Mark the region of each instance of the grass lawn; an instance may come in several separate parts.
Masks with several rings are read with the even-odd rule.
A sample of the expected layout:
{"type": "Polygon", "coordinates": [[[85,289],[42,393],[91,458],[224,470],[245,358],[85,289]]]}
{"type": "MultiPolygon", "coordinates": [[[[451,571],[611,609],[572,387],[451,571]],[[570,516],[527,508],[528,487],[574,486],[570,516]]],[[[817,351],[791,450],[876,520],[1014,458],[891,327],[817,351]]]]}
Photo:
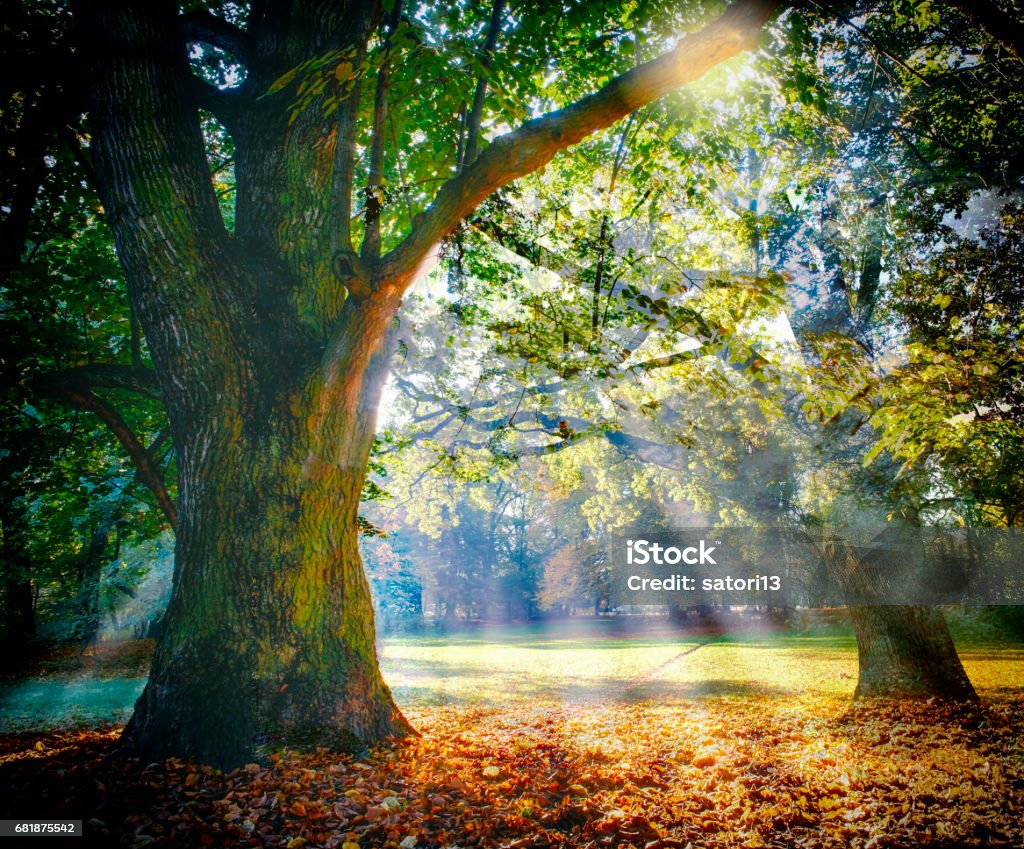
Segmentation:
{"type": "MultiPolygon", "coordinates": [[[[402,635],[381,640],[381,668],[400,706],[412,710],[427,706],[607,705],[656,701],[664,705],[753,698],[777,698],[794,708],[806,703],[844,710],[857,680],[856,646],[852,634],[802,635],[757,634],[749,635],[681,634],[666,627],[644,627],[628,634],[613,620],[572,620],[541,624],[485,628],[440,635],[402,635]]],[[[83,656],[69,655],[43,664],[27,679],[0,683],[0,733],[125,723],[145,681],[151,646],[134,642],[123,646],[101,645],[83,656]]],[[[982,697],[1024,692],[1024,645],[973,641],[959,645],[964,665],[982,697]]]]}
{"type": "MultiPolygon", "coordinates": [[[[758,634],[708,635],[679,634],[667,628],[641,630],[632,635],[617,632],[614,621],[589,621],[487,629],[440,636],[407,636],[385,639],[381,654],[382,669],[401,706],[438,705],[502,706],[520,704],[609,704],[655,700],[665,705],[722,699],[779,698],[791,704],[824,699],[845,706],[856,684],[857,654],[853,634],[801,635],[758,634]]],[[[1024,691],[1024,644],[971,640],[958,645],[966,669],[982,696],[1024,691]]]]}

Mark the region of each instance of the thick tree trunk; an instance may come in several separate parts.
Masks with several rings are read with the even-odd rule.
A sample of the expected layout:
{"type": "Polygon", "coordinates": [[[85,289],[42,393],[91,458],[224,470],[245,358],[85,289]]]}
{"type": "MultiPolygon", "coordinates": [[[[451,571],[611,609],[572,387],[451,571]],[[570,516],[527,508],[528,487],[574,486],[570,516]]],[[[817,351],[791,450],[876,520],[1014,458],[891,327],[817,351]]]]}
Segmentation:
{"type": "MultiPolygon", "coordinates": [[[[905,565],[898,556],[886,563],[875,555],[871,564],[865,563],[848,544],[826,544],[823,551],[825,568],[835,586],[861,599],[879,599],[879,605],[856,605],[849,607],[858,645],[859,673],[855,698],[878,696],[913,696],[956,701],[975,700],[977,696],[962,665],[942,613],[935,608],[889,604],[893,596],[883,584],[897,575],[905,565]]],[[[818,246],[834,274],[829,279],[828,311],[815,311],[809,326],[793,328],[798,337],[835,331],[859,340],[866,350],[873,350],[870,329],[880,295],[881,257],[875,252],[868,254],[855,293],[845,273],[839,243],[822,233],[818,246]]],[[[835,445],[849,444],[846,434],[850,422],[838,415],[826,424],[823,445],[835,441],[835,445]]],[[[899,543],[900,531],[893,527],[890,531],[899,543]]]]}
{"type": "MultiPolygon", "coordinates": [[[[334,155],[331,116],[310,108],[292,123],[286,98],[252,100],[235,124],[239,211],[233,236],[226,231],[209,178],[184,41],[174,42],[180,23],[174,3],[113,0],[102,4],[80,2],[76,8],[83,58],[91,76],[93,147],[100,187],[168,411],[177,460],[179,493],[174,587],[147,684],[123,738],[126,747],[149,760],[175,754],[227,768],[257,758],[264,743],[301,743],[353,750],[410,729],[395,706],[377,666],[372,605],[358,550],[358,507],[388,360],[386,340],[406,279],[373,279],[383,291],[371,300],[368,280],[335,269],[326,250],[334,155]]],[[[255,17],[246,44],[269,60],[255,63],[260,91],[295,62],[343,42],[351,21],[364,18],[364,4],[297,5],[281,20],[276,6],[255,17]],[[280,39],[285,23],[293,37],[280,39]]]]}
{"type": "Polygon", "coordinates": [[[385,373],[381,362],[359,386],[348,388],[353,407],[338,412],[345,431],[333,456],[326,456],[321,430],[309,425],[322,415],[323,391],[316,378],[296,387],[289,404],[255,428],[225,410],[217,421],[185,424],[191,433],[180,449],[181,524],[178,532],[175,588],[158,643],[150,679],[125,734],[126,744],[149,758],[184,754],[227,767],[255,759],[263,744],[319,745],[353,752],[389,736],[410,732],[378,670],[371,599],[358,548],[357,510],[373,436],[376,401],[385,373]]]}
{"type": "Polygon", "coordinates": [[[880,600],[877,605],[853,604],[850,609],[858,646],[859,674],[855,698],[882,696],[936,698],[947,701],[975,701],[977,696],[961,663],[942,613],[934,607],[887,604],[892,595],[892,583],[898,584],[903,564],[900,559],[913,557],[908,548],[896,546],[895,555],[879,554],[879,549],[858,550],[843,541],[829,541],[824,546],[825,562],[831,576],[838,586],[852,598],[880,600]]]}
{"type": "Polygon", "coordinates": [[[124,739],[144,757],[190,756],[226,767],[252,758],[263,742],[279,740],[355,748],[408,729],[377,670],[372,607],[357,548],[357,512],[388,358],[384,342],[405,291],[440,242],[490,193],[547,163],[558,152],[758,43],[761,28],[778,4],[769,0],[738,0],[724,15],[662,57],[621,75],[593,95],[499,137],[463,172],[445,183],[402,240],[381,257],[376,216],[369,215],[361,252],[351,245],[350,217],[360,89],[326,91],[296,111],[289,93],[271,90],[274,80],[308,60],[346,49],[362,57],[385,10],[383,2],[269,3],[254,5],[245,31],[199,10],[181,18],[173,0],[79,0],[74,5],[82,66],[89,80],[91,144],[99,187],[171,422],[180,479],[174,589],[150,677],[124,739]],[[236,208],[234,232],[228,234],[211,181],[197,106],[200,102],[222,121],[235,142],[236,208]],[[248,68],[245,84],[223,91],[192,77],[186,43],[196,38],[231,48],[248,68]]]}
{"type": "Polygon", "coordinates": [[[858,643],[859,675],[854,698],[885,696],[935,697],[947,701],[976,701],[977,696],[959,658],[942,612],[932,607],[914,606],[851,606],[850,611],[858,643]]]}

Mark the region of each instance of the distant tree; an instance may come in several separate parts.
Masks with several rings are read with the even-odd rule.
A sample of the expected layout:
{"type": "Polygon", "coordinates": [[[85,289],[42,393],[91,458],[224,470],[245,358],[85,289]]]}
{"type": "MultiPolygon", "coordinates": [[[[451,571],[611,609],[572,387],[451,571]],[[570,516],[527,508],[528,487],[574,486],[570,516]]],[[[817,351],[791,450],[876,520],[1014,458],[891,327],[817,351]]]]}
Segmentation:
{"type": "MultiPolygon", "coordinates": [[[[817,248],[817,271],[811,277],[826,309],[806,310],[797,333],[805,346],[815,387],[809,406],[827,456],[818,491],[833,508],[816,517],[855,523],[857,514],[899,524],[990,524],[1003,507],[990,485],[1011,487],[1019,469],[1019,417],[1013,412],[1020,353],[1012,318],[1019,295],[1012,271],[1014,205],[998,211],[1024,188],[1024,146],[1020,145],[1021,65],[1009,31],[982,31],[994,18],[971,13],[983,5],[910,3],[856,8],[837,21],[830,13],[815,31],[813,54],[833,56],[831,112],[845,133],[837,155],[822,156],[836,170],[809,201],[813,213],[794,226],[817,248]]],[[[856,606],[852,611],[860,649],[859,695],[912,693],[957,698],[975,697],[940,611],[928,607],[856,606]]],[[[856,584],[863,579],[849,551],[840,547],[830,558],[838,578],[856,584]]]]}

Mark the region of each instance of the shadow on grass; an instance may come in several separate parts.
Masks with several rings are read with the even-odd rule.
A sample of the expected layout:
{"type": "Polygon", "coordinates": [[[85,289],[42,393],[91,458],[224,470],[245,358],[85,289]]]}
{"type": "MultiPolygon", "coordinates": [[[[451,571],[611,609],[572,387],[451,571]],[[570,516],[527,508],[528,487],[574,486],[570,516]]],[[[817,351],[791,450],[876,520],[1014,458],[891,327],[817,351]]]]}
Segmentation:
{"type": "Polygon", "coordinates": [[[639,682],[620,679],[604,679],[598,683],[580,683],[574,682],[543,684],[532,683],[519,687],[515,681],[496,682],[490,677],[485,685],[481,680],[481,687],[463,686],[455,690],[436,685],[392,685],[392,692],[400,705],[425,705],[471,706],[501,708],[540,702],[552,704],[613,707],[626,704],[640,704],[656,700],[667,705],[725,699],[780,698],[793,694],[779,687],[725,679],[715,679],[692,682],[659,681],[639,682]]]}

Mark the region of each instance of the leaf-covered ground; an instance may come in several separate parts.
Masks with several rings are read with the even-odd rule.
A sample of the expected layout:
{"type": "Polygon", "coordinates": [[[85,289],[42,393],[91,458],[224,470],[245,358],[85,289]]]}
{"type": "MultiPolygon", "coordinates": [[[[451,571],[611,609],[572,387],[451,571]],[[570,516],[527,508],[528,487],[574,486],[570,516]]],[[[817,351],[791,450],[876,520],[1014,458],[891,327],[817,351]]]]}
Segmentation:
{"type": "Polygon", "coordinates": [[[0,756],[0,783],[8,815],[85,818],[94,845],[164,846],[487,847],[569,846],[592,847],[783,847],[1024,846],[1024,700],[1004,698],[988,705],[985,717],[946,713],[928,705],[878,704],[846,717],[824,702],[818,716],[749,700],[666,708],[650,704],[500,710],[495,708],[425,708],[410,712],[423,737],[355,760],[326,753],[283,754],[264,767],[254,764],[228,774],[175,761],[145,765],[110,753],[118,730],[6,737],[0,756]]]}
{"type": "Polygon", "coordinates": [[[1024,658],[1019,647],[965,647],[964,663],[984,698],[984,711],[963,713],[923,703],[876,703],[849,713],[856,654],[844,638],[730,640],[649,635],[624,639],[532,633],[393,641],[384,647],[384,670],[421,737],[359,757],[289,752],[225,775],[198,765],[175,762],[147,764],[121,758],[114,749],[119,727],[0,736],[0,793],[4,816],[87,819],[87,844],[100,846],[411,847],[744,847],[889,847],[1024,846],[1024,658]]]}

